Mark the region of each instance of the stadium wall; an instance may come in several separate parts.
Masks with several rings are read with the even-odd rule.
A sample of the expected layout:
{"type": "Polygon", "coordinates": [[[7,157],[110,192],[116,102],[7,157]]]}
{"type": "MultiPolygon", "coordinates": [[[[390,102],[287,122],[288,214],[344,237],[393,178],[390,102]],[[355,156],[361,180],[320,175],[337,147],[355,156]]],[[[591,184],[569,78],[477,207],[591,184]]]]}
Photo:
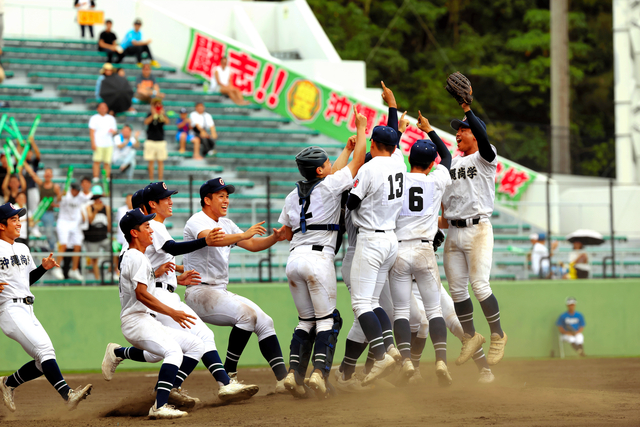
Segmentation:
{"type": "MultiPolygon", "coordinates": [[[[640,356],[640,341],[627,338],[636,336],[640,318],[637,303],[640,299],[640,280],[589,280],[585,281],[547,281],[497,282],[492,285],[500,303],[502,323],[509,336],[506,358],[534,358],[549,357],[552,351],[558,356],[558,343],[555,320],[565,310],[564,302],[568,295],[578,299],[578,310],[584,314],[587,326],[585,332],[585,350],[589,356],[640,356]]],[[[52,339],[61,368],[66,371],[99,369],[106,344],[112,342],[127,344],[120,331],[118,290],[114,287],[37,287],[32,290],[36,296],[35,313],[52,339]]],[[[247,284],[229,286],[230,290],[256,301],[274,320],[284,355],[287,361],[290,337],[297,322],[297,314],[287,284],[247,284]]],[[[0,333],[0,372],[13,371],[30,360],[19,344],[0,333]]],[[[338,286],[338,307],[344,319],[335,361],[342,360],[346,336],[353,320],[349,296],[345,286],[341,282],[338,286]]],[[[266,366],[254,335],[240,361],[241,366],[266,366]]],[[[224,360],[230,328],[224,327],[213,327],[219,352],[224,360]]],[[[488,340],[489,332],[480,307],[474,299],[476,327],[488,340]]],[[[459,341],[449,333],[450,361],[457,357],[460,347],[459,341]]],[[[127,361],[121,369],[149,368],[151,365],[127,361]]],[[[433,360],[433,350],[429,341],[425,350],[424,360],[433,360]]],[[[575,355],[567,345],[567,355],[575,355]]]]}

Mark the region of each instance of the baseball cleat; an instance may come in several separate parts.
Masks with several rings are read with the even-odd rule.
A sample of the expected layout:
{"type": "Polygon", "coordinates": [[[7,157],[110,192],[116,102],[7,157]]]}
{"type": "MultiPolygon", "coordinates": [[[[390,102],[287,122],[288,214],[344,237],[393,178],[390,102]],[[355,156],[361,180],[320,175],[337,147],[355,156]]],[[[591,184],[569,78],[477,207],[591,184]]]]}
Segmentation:
{"type": "Polygon", "coordinates": [[[415,371],[415,369],[412,362],[410,358],[407,358],[403,361],[402,366],[400,372],[401,372],[401,376],[406,378],[407,379],[408,379],[414,375],[415,371]]]}
{"type": "Polygon", "coordinates": [[[295,398],[305,398],[307,397],[304,385],[300,385],[296,382],[294,373],[291,371],[283,381],[283,385],[288,392],[295,398]]]}
{"type": "Polygon", "coordinates": [[[286,376],[285,379],[284,379],[277,381],[274,393],[279,394],[287,394],[288,392],[287,388],[286,388],[285,384],[286,376]]]}
{"type": "Polygon", "coordinates": [[[320,373],[314,372],[311,376],[309,380],[308,387],[315,392],[316,396],[321,399],[325,398],[327,392],[327,388],[324,377],[320,373]]]}
{"type": "Polygon", "coordinates": [[[230,379],[230,383],[239,383],[238,379],[237,378],[237,372],[231,372],[233,373],[228,373],[228,375],[230,379]]]}
{"type": "Polygon", "coordinates": [[[376,380],[376,379],[381,378],[390,373],[395,366],[395,359],[386,352],[382,360],[376,360],[371,370],[367,375],[362,382],[362,386],[367,386],[376,380]]]}
{"type": "Polygon", "coordinates": [[[80,386],[75,389],[70,390],[68,394],[68,398],[67,402],[68,408],[71,411],[75,410],[78,406],[79,402],[85,399],[89,396],[92,389],[92,384],[89,384],[85,386],[80,386]]]}
{"type": "Polygon", "coordinates": [[[349,393],[356,393],[369,391],[372,389],[369,387],[363,387],[360,380],[353,374],[349,380],[343,379],[343,375],[341,373],[337,373],[336,387],[339,391],[349,393]]]}
{"type": "Polygon", "coordinates": [[[387,354],[394,358],[395,361],[398,362],[402,361],[402,357],[400,353],[395,346],[392,345],[387,351],[387,354]]]}
{"type": "Polygon", "coordinates": [[[485,338],[480,334],[476,332],[473,336],[465,333],[462,339],[462,347],[460,355],[456,360],[456,365],[461,365],[468,361],[479,348],[481,348],[483,343],[485,343],[485,338]]]}
{"type": "Polygon", "coordinates": [[[447,365],[444,361],[441,360],[436,362],[436,375],[438,379],[439,385],[444,387],[452,385],[452,379],[449,373],[447,365]]]}
{"type": "Polygon", "coordinates": [[[124,359],[120,358],[115,355],[115,350],[122,347],[118,344],[114,343],[109,343],[106,348],[105,355],[102,362],[102,373],[105,380],[108,381],[112,380],[117,367],[124,359]]]}
{"type": "Polygon", "coordinates": [[[486,368],[482,368],[478,381],[479,383],[483,384],[487,384],[492,383],[495,379],[495,377],[490,369],[486,368]]]}
{"type": "Polygon", "coordinates": [[[14,400],[15,394],[15,388],[6,385],[7,377],[0,377],[0,391],[2,395],[4,405],[12,412],[16,412],[16,408],[14,400]]]}
{"type": "Polygon", "coordinates": [[[181,388],[173,388],[170,392],[169,399],[169,403],[179,406],[183,406],[191,408],[195,406],[196,404],[200,403],[200,399],[192,397],[187,394],[186,390],[184,390],[180,387],[181,388]]]}
{"type": "Polygon", "coordinates": [[[424,383],[424,379],[421,375],[419,367],[415,367],[415,371],[414,375],[410,378],[409,377],[408,383],[411,385],[417,385],[422,384],[424,383]]]}
{"type": "Polygon", "coordinates": [[[241,401],[249,399],[259,391],[259,387],[256,385],[247,385],[239,383],[230,383],[224,386],[219,386],[218,397],[221,401],[229,403],[241,401]]]}
{"type": "Polygon", "coordinates": [[[166,404],[159,408],[156,407],[157,403],[153,403],[155,404],[150,408],[148,416],[151,419],[169,419],[185,417],[188,413],[177,409],[173,406],[166,404]]]}
{"type": "Polygon", "coordinates": [[[501,361],[504,356],[504,352],[507,341],[507,335],[505,331],[502,338],[496,333],[491,333],[491,341],[488,355],[487,356],[487,363],[490,365],[496,365],[501,361]]]}

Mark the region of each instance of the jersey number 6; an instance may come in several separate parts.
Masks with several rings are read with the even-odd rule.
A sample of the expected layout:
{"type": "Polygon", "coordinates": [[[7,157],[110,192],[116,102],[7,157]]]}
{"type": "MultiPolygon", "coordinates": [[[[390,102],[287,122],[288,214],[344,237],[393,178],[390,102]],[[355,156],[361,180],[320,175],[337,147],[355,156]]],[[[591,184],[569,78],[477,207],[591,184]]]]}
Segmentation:
{"type": "Polygon", "coordinates": [[[422,194],[423,194],[423,189],[420,187],[411,187],[409,190],[409,210],[413,212],[421,212],[424,206],[422,194]]]}
{"type": "Polygon", "coordinates": [[[398,182],[398,188],[394,190],[394,177],[391,175],[388,176],[388,179],[390,188],[390,192],[388,196],[388,200],[392,200],[395,198],[402,198],[403,194],[403,183],[404,173],[397,173],[395,176],[395,182],[398,182]]]}

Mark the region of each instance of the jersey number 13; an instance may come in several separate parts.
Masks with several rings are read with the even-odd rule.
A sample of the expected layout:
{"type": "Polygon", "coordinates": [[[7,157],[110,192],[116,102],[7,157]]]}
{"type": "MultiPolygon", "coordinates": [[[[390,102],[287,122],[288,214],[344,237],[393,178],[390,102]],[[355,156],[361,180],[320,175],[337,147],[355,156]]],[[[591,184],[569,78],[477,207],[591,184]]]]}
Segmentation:
{"type": "Polygon", "coordinates": [[[388,200],[393,200],[397,198],[402,198],[403,194],[403,185],[404,173],[397,173],[394,180],[394,176],[390,175],[388,177],[390,191],[388,196],[388,200]],[[398,188],[394,188],[394,183],[397,183],[398,188]]]}

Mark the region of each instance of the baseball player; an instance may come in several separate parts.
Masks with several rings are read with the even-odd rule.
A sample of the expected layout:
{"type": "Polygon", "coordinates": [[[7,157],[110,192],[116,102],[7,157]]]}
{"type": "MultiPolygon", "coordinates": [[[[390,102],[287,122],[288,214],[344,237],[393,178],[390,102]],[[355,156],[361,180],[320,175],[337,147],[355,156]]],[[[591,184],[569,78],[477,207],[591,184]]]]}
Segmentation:
{"type": "Polygon", "coordinates": [[[398,255],[390,273],[390,287],[394,310],[394,333],[397,343],[397,347],[403,358],[403,366],[411,363],[411,330],[409,320],[413,277],[415,277],[430,327],[431,339],[435,348],[436,360],[436,374],[441,386],[450,385],[452,381],[446,365],[446,326],[440,305],[440,278],[434,248],[434,241],[438,232],[438,212],[444,190],[451,182],[449,171],[452,155],[427,120],[419,114],[418,127],[426,133],[430,139],[416,141],[411,148],[409,159],[411,170],[405,177],[406,189],[402,208],[395,232],[398,239],[398,255]],[[441,160],[432,173],[438,154],[441,160]]]}
{"type": "Polygon", "coordinates": [[[448,76],[447,89],[459,103],[465,114],[464,120],[452,120],[451,127],[455,130],[458,149],[464,154],[453,159],[450,171],[452,183],[445,191],[442,201],[443,213],[440,228],[449,228],[444,250],[444,266],[456,312],[464,330],[463,345],[456,364],[461,365],[477,353],[485,341],[484,337],[475,331],[473,320],[473,306],[468,289],[469,282],[489,324],[491,332],[491,341],[487,363],[494,366],[503,359],[507,336],[501,328],[498,302],[491,289],[489,280],[492,261],[493,233],[490,218],[494,208],[495,186],[495,176],[498,162],[495,148],[490,144],[484,122],[475,116],[469,105],[473,101],[471,84],[460,72],[448,76]]]}
{"type": "Polygon", "coordinates": [[[202,211],[195,214],[188,220],[184,228],[184,241],[193,240],[204,237],[213,229],[220,227],[225,233],[224,239],[209,247],[205,247],[184,255],[184,269],[198,271],[202,277],[202,284],[187,287],[184,300],[204,322],[219,326],[232,326],[227,354],[224,366],[231,378],[237,378],[237,365],[240,357],[253,332],[257,335],[261,352],[271,367],[278,381],[276,392],[287,393],[283,383],[287,373],[279,343],[275,331],[273,321],[258,305],[246,298],[228,291],[227,287],[229,280],[229,259],[231,247],[235,245],[253,252],[265,250],[277,242],[286,239],[283,228],[273,230],[273,234],[264,238],[258,238],[253,236],[265,234],[264,222],[258,223],[244,232],[232,221],[226,217],[229,204],[229,195],[235,191],[235,186],[225,184],[222,178],[214,178],[204,183],[200,189],[202,211]]]}
{"type": "MultiPolygon", "coordinates": [[[[390,329],[390,322],[388,317],[379,304],[379,298],[386,281],[388,273],[396,258],[398,242],[394,232],[397,218],[402,208],[406,167],[400,150],[396,150],[399,140],[398,133],[394,127],[386,126],[376,126],[373,130],[371,140],[371,150],[372,160],[360,169],[355,179],[347,204],[354,226],[358,228],[358,237],[350,274],[352,308],[361,325],[376,360],[371,370],[361,383],[365,386],[388,373],[395,364],[395,358],[391,354],[398,356],[390,330],[388,334],[389,341],[385,341],[383,334],[383,326],[390,329]]],[[[405,364],[403,370],[407,377],[413,375],[413,365],[405,364]]],[[[393,93],[383,85],[383,99],[388,94],[393,98],[393,93]]],[[[397,114],[390,114],[389,118],[397,120],[397,114]]]]}
{"type": "MultiPolygon", "coordinates": [[[[153,362],[163,359],[156,386],[156,399],[149,411],[149,418],[179,418],[188,415],[168,404],[171,391],[175,386],[178,372],[184,379],[191,373],[204,353],[204,344],[199,337],[182,329],[164,326],[156,318],[159,313],[170,317],[183,328],[187,329],[196,324],[196,317],[187,313],[167,306],[155,297],[155,275],[148,258],[143,254],[153,240],[153,231],[148,221],[154,220],[155,214],[145,215],[139,207],[127,212],[120,222],[120,227],[130,245],[121,258],[120,297],[122,307],[121,316],[122,334],[135,347],[113,349],[114,357],[153,362]],[[153,360],[146,359],[144,354],[156,356],[153,360]]],[[[107,367],[108,371],[115,372],[115,368],[107,367]]]]}
{"type": "Polygon", "coordinates": [[[30,291],[29,286],[36,282],[50,269],[58,266],[51,253],[38,268],[34,264],[28,246],[14,241],[20,236],[21,223],[19,218],[27,213],[25,209],[16,209],[10,202],[0,206],[0,328],[6,336],[18,342],[33,359],[8,377],[0,377],[0,391],[5,406],[13,413],[16,409],[14,400],[16,388],[25,382],[33,380],[43,375],[67,403],[69,410],[75,410],[80,401],[86,398],[90,393],[93,385],[80,386],[74,390],[69,387],[63,377],[57,364],[54,347],[47,333],[36,317],[33,309],[34,297],[30,291]]]}
{"type": "Polygon", "coordinates": [[[314,370],[309,379],[309,386],[320,398],[326,395],[328,378],[331,368],[342,320],[336,306],[337,287],[334,263],[334,257],[337,249],[343,193],[353,185],[353,179],[364,163],[366,151],[366,131],[367,119],[353,108],[356,119],[357,137],[351,139],[336,161],[332,166],[326,151],[319,147],[307,147],[296,156],[296,163],[301,174],[305,179],[298,182],[295,189],[287,195],[279,221],[284,227],[287,239],[291,241],[286,271],[290,288],[299,316],[299,323],[295,329],[291,343],[290,370],[283,385],[295,396],[299,397],[304,394],[304,379],[306,375],[306,363],[301,364],[305,371],[298,370],[301,349],[314,347],[313,360],[314,370]],[[310,335],[315,327],[315,341],[310,335]],[[353,160],[347,163],[353,151],[353,160]]]}
{"type": "MultiPolygon", "coordinates": [[[[84,239],[84,235],[80,227],[82,220],[82,207],[88,201],[80,190],[80,185],[74,182],[70,186],[69,191],[59,197],[58,201],[59,205],[59,213],[56,226],[60,252],[65,252],[68,246],[72,246],[75,252],[80,252],[84,239]]],[[[69,272],[69,278],[82,282],[83,278],[79,270],[79,265],[80,257],[76,256],[72,258],[72,268],[69,272]]],[[[59,280],[64,280],[64,273],[60,267],[56,267],[52,272],[53,277],[59,280]]],[[[58,257],[58,263],[62,264],[64,256],[58,257]]]]}

